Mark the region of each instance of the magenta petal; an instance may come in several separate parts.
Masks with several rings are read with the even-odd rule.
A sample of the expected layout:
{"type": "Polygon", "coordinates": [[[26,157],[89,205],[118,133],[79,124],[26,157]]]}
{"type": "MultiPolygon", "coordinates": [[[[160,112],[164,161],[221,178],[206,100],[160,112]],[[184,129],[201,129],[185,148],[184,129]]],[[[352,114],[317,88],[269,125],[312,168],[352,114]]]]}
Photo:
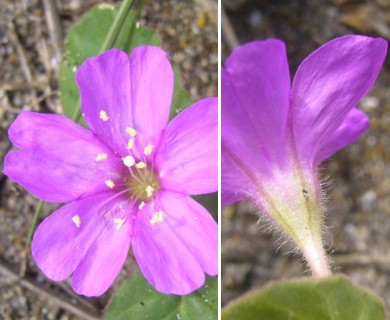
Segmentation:
{"type": "Polygon", "coordinates": [[[161,134],[167,123],[168,119],[173,90],[173,72],[166,54],[163,50],[157,47],[149,47],[145,46],[134,49],[129,57],[123,52],[117,49],[112,49],[96,57],[89,59],[81,65],[77,73],[76,78],[80,88],[82,107],[87,124],[95,133],[123,155],[128,153],[126,147],[130,138],[125,128],[131,127],[138,131],[136,147],[142,148],[148,144],[157,145],[161,134]]]}
{"type": "Polygon", "coordinates": [[[37,197],[49,202],[65,202],[101,191],[107,190],[105,179],[115,180],[120,177],[123,167],[112,151],[95,137],[93,133],[61,115],[43,114],[25,111],[20,114],[10,128],[9,133],[10,140],[21,150],[11,152],[6,156],[4,166],[4,173],[12,180],[22,185],[37,197]],[[99,154],[105,154],[108,158],[102,162],[96,160],[99,154]]]}
{"type": "Polygon", "coordinates": [[[266,170],[265,163],[271,163],[275,166],[284,167],[286,158],[285,154],[286,124],[289,106],[290,79],[285,46],[282,41],[272,39],[265,41],[255,41],[237,48],[227,60],[222,71],[222,104],[221,108],[222,126],[222,148],[226,145],[236,152],[238,156],[244,158],[247,166],[256,166],[258,170],[266,170]]]}
{"type": "Polygon", "coordinates": [[[221,108],[222,148],[222,204],[228,204],[239,200],[250,195],[254,196],[256,192],[253,188],[257,184],[258,176],[271,176],[274,169],[284,170],[288,164],[289,155],[286,149],[286,124],[289,106],[290,79],[285,47],[284,43],[278,40],[269,40],[252,42],[242,46],[235,50],[227,60],[222,71],[222,104],[221,108]]]}
{"type": "Polygon", "coordinates": [[[87,59],[79,68],[76,74],[76,80],[80,89],[81,101],[81,107],[87,124],[94,132],[116,151],[120,151],[122,155],[127,153],[126,148],[128,137],[126,131],[126,127],[133,127],[133,108],[131,96],[130,69],[130,64],[128,55],[123,51],[116,49],[112,49],[98,56],[87,59]]]}
{"type": "Polygon", "coordinates": [[[81,200],[74,201],[60,208],[45,219],[38,227],[34,235],[32,242],[32,254],[39,268],[51,279],[57,281],[68,278],[73,272],[84,257],[91,246],[99,236],[109,222],[104,216],[107,212],[113,212],[118,203],[113,201],[107,201],[115,194],[111,193],[107,193],[89,197],[81,200]]]}
{"type": "Polygon", "coordinates": [[[255,177],[253,173],[244,169],[245,165],[235,154],[232,150],[228,149],[226,146],[222,148],[222,157],[221,166],[222,170],[221,181],[221,205],[228,205],[241,200],[249,195],[253,194],[252,190],[253,182],[249,177],[255,177]]]}
{"type": "Polygon", "coordinates": [[[159,169],[161,186],[165,189],[190,194],[198,194],[209,193],[217,191],[218,177],[218,102],[217,98],[207,98],[199,101],[176,116],[168,126],[163,136],[162,142],[156,158],[156,164],[159,169]]]}
{"type": "Polygon", "coordinates": [[[113,223],[109,223],[94,242],[81,262],[77,267],[72,278],[72,287],[76,293],[88,296],[100,296],[106,291],[113,282],[119,273],[125,262],[129,251],[131,235],[131,220],[127,219],[124,223],[120,225],[113,223]]]}
{"type": "Polygon", "coordinates": [[[189,197],[173,193],[163,192],[159,197],[159,203],[154,210],[151,206],[146,207],[139,212],[137,222],[135,226],[133,243],[132,243],[135,256],[142,272],[155,289],[163,293],[185,295],[199,288],[204,282],[204,272],[215,276],[218,271],[218,228],[216,223],[205,209],[189,197]]]}
{"type": "Polygon", "coordinates": [[[367,92],[373,84],[380,70],[382,64],[386,56],[387,42],[379,38],[375,39],[363,36],[345,36],[333,40],[325,44],[306,58],[299,67],[293,83],[291,96],[293,110],[292,117],[294,134],[296,141],[298,154],[301,159],[308,159],[315,166],[320,163],[316,163],[321,157],[317,157],[317,152],[327,144],[328,139],[340,126],[349,112],[367,92]]]}
{"type": "Polygon", "coordinates": [[[160,137],[168,122],[173,92],[174,76],[173,71],[165,51],[158,47],[144,46],[133,49],[130,58],[130,73],[132,88],[132,101],[134,121],[134,127],[142,133],[139,137],[143,146],[149,144],[158,145],[160,137]]]}
{"type": "Polygon", "coordinates": [[[348,114],[344,121],[338,129],[329,137],[327,137],[327,141],[323,144],[318,152],[316,162],[319,163],[333,155],[335,153],[351,143],[357,140],[369,127],[369,119],[367,115],[363,112],[355,108],[353,108],[348,114]]]}

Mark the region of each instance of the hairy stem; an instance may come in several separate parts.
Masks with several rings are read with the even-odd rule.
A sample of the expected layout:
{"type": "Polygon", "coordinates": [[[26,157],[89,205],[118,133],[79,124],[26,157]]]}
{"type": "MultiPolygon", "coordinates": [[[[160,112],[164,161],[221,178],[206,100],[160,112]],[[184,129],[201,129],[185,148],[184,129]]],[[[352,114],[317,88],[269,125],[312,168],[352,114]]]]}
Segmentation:
{"type": "Polygon", "coordinates": [[[325,251],[322,245],[321,241],[317,241],[314,239],[310,239],[304,243],[302,247],[302,252],[307,263],[312,273],[313,277],[319,278],[324,277],[330,276],[332,273],[330,269],[329,262],[325,251]]]}

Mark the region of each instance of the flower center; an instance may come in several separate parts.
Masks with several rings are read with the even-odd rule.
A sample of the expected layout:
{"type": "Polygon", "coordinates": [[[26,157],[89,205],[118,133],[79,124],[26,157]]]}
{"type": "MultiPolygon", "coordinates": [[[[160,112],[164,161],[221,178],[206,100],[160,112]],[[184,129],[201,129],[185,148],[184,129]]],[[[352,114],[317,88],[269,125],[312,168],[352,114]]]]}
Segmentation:
{"type": "Polygon", "coordinates": [[[153,198],[155,194],[160,188],[160,184],[158,179],[158,175],[152,170],[151,170],[147,164],[143,163],[145,165],[135,166],[132,168],[132,172],[129,176],[126,182],[127,188],[129,191],[131,198],[132,198],[139,202],[147,202],[153,198]]]}

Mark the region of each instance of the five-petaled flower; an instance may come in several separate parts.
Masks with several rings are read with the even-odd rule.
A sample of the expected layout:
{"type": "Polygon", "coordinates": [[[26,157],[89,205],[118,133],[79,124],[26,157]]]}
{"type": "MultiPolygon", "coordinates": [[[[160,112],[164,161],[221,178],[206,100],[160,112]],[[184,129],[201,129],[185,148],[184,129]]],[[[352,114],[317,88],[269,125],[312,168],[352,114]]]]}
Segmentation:
{"type": "Polygon", "coordinates": [[[200,101],[181,112],[168,124],[174,78],[171,66],[165,52],[159,48],[146,46],[135,48],[130,56],[116,48],[84,62],[77,71],[76,79],[80,89],[82,112],[90,131],[61,115],[42,114],[25,111],[19,115],[9,130],[9,138],[19,150],[10,151],[5,160],[4,169],[6,175],[23,186],[40,199],[51,202],[67,203],[44,220],[35,232],[32,243],[32,254],[39,268],[51,279],[59,281],[72,276],[72,287],[79,294],[94,296],[104,293],[114,280],[124,263],[131,246],[142,273],[157,290],[164,293],[187,294],[204,284],[205,274],[216,275],[218,271],[218,235],[216,223],[206,209],[189,196],[217,191],[218,158],[217,151],[217,98],[208,98],[200,101]]]}
{"type": "Polygon", "coordinates": [[[284,42],[275,39],[251,42],[236,49],[225,63],[222,73],[222,203],[227,204],[243,199],[249,199],[257,205],[265,217],[274,222],[285,234],[291,238],[303,253],[314,274],[319,276],[330,274],[323,251],[321,235],[322,229],[322,195],[318,174],[320,164],[336,152],[356,140],[368,127],[368,116],[354,107],[374,83],[386,55],[387,42],[379,38],[375,39],[363,36],[345,36],[330,41],[311,54],[300,64],[291,86],[284,42]]]}

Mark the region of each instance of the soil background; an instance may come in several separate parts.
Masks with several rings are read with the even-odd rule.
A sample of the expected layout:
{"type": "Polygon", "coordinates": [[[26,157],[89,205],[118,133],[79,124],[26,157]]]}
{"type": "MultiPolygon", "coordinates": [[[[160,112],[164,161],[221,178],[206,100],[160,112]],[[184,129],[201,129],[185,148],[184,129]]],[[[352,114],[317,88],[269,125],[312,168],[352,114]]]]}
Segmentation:
{"type": "MultiPolygon", "coordinates": [[[[59,74],[59,62],[62,54],[64,38],[71,25],[84,13],[93,6],[104,3],[118,5],[122,1],[68,0],[0,0],[0,165],[2,170],[4,155],[12,148],[7,135],[7,129],[21,110],[30,110],[49,113],[61,113],[58,84],[59,74]]],[[[113,293],[122,281],[138,270],[131,254],[120,276],[109,291],[101,297],[93,299],[80,297],[73,293],[67,281],[56,283],[48,280],[37,268],[29,252],[25,250],[27,237],[38,201],[0,172],[0,319],[98,319],[102,317],[102,311],[108,304],[113,293]]],[[[171,59],[179,66],[184,86],[194,101],[207,96],[216,96],[218,91],[218,63],[217,0],[175,0],[153,1],[145,0],[138,22],[140,26],[149,28],[157,32],[162,38],[162,47],[167,50],[171,59]]],[[[45,203],[39,218],[40,221],[59,206],[45,203]]]]}
{"type": "MultiPolygon", "coordinates": [[[[323,173],[330,179],[329,197],[325,236],[326,248],[332,259],[334,273],[346,274],[354,283],[365,286],[381,296],[390,310],[390,110],[390,62],[388,58],[373,89],[360,103],[360,108],[368,114],[371,120],[370,129],[359,141],[341,151],[323,166],[323,173]]],[[[390,1],[386,0],[363,1],[359,0],[296,0],[292,1],[274,0],[222,0],[223,9],[227,16],[222,27],[223,60],[230,53],[233,46],[256,39],[279,38],[286,42],[292,76],[301,61],[311,52],[332,38],[347,34],[362,34],[390,39],[390,1]]],[[[292,248],[289,244],[284,245],[272,236],[271,232],[257,223],[258,217],[253,207],[243,202],[236,205],[224,207],[222,213],[222,304],[226,305],[230,301],[249,290],[261,287],[272,280],[308,276],[307,267],[301,264],[300,257],[289,253],[292,248]]]]}

